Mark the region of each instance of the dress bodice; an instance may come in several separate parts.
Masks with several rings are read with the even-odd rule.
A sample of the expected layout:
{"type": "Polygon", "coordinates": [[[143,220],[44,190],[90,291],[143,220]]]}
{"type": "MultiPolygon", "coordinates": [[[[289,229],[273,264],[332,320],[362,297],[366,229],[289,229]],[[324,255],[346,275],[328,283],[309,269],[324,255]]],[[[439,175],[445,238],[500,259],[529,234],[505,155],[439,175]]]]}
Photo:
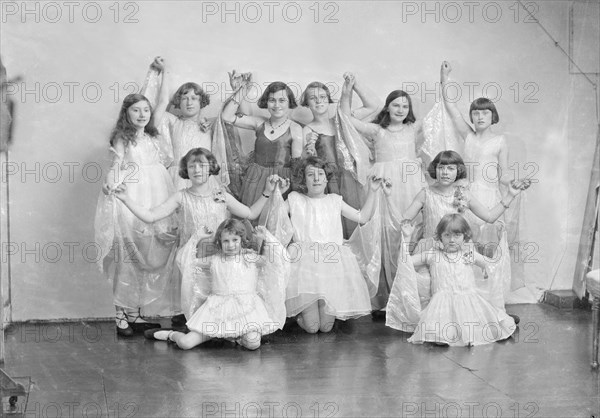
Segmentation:
{"type": "Polygon", "coordinates": [[[135,143],[131,142],[128,144],[123,161],[125,163],[134,163],[140,166],[142,166],[161,164],[162,159],[158,142],[163,138],[159,137],[152,138],[147,133],[143,133],[136,136],[135,143]]]}
{"type": "Polygon", "coordinates": [[[505,142],[504,136],[500,135],[482,141],[476,138],[473,133],[470,133],[465,140],[464,154],[465,152],[465,163],[467,167],[467,171],[470,182],[481,184],[490,187],[497,188],[499,180],[499,169],[498,164],[500,151],[505,142]]]}
{"type": "Polygon", "coordinates": [[[292,138],[290,128],[277,138],[273,140],[268,139],[264,134],[265,124],[262,124],[260,128],[257,130],[254,153],[255,155],[255,162],[263,167],[284,166],[289,164],[291,157],[292,138]]]}
{"type": "Polygon", "coordinates": [[[191,149],[201,147],[211,151],[211,137],[210,132],[205,132],[201,129],[197,120],[193,119],[183,119],[167,112],[166,116],[168,119],[169,127],[171,135],[174,158],[174,162],[178,165],[181,158],[191,149]]]}
{"type": "Polygon", "coordinates": [[[458,213],[457,207],[455,205],[455,198],[454,193],[448,195],[444,195],[428,187],[423,189],[425,192],[425,203],[423,207],[424,238],[434,237],[436,228],[442,217],[451,213],[458,213]]]}
{"type": "Polygon", "coordinates": [[[432,293],[434,294],[440,291],[463,292],[473,292],[476,288],[473,265],[465,262],[462,253],[446,253],[438,249],[434,249],[428,256],[428,263],[432,278],[432,293]]]}
{"type": "Polygon", "coordinates": [[[375,139],[374,146],[376,158],[376,162],[384,162],[404,160],[408,159],[412,160],[416,159],[416,154],[415,135],[414,124],[406,124],[402,130],[398,132],[391,132],[384,128],[379,129],[375,139]]]}
{"type": "Polygon", "coordinates": [[[290,216],[295,232],[294,237],[296,241],[305,242],[334,243],[340,245],[343,243],[343,236],[341,214],[342,196],[335,194],[328,194],[321,198],[311,198],[297,192],[291,192],[288,197],[288,201],[290,208],[290,216]]]}
{"type": "Polygon", "coordinates": [[[335,135],[318,134],[318,138],[315,144],[315,148],[318,156],[324,159],[328,162],[336,163],[336,151],[335,142],[336,138],[335,135]]]}
{"type": "Polygon", "coordinates": [[[188,189],[181,190],[182,201],[181,202],[181,209],[179,212],[179,222],[181,230],[181,242],[185,244],[198,228],[206,226],[215,232],[219,224],[229,217],[229,212],[224,200],[223,190],[220,188],[215,188],[212,193],[207,196],[201,196],[192,194],[188,189]]]}
{"type": "Polygon", "coordinates": [[[212,257],[211,268],[212,285],[211,290],[212,294],[225,296],[229,295],[255,293],[257,288],[258,271],[255,263],[244,260],[245,257],[258,257],[254,254],[242,254],[237,257],[225,257],[220,254],[212,257]]]}

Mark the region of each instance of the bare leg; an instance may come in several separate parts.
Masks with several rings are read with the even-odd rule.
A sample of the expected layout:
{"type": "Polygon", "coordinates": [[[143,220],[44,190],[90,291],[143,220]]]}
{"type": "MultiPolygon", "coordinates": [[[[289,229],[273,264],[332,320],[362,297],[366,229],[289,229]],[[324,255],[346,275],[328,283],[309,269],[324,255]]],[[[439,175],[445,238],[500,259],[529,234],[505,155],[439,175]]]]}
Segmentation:
{"type": "Polygon", "coordinates": [[[332,330],[335,320],[335,316],[325,313],[325,302],[319,299],[318,305],[320,320],[320,325],[319,330],[324,333],[329,332],[332,330]]]}
{"type": "Polygon", "coordinates": [[[309,333],[313,334],[319,331],[320,324],[319,315],[318,302],[315,302],[303,311],[301,313],[298,318],[298,323],[302,329],[309,333]]]}

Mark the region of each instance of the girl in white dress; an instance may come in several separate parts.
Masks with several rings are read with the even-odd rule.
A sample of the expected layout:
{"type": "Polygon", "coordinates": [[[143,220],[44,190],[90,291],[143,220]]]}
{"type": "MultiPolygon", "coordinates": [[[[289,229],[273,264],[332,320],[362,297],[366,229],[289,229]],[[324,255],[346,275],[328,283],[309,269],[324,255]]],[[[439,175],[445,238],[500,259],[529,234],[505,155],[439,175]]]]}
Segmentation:
{"type": "Polygon", "coordinates": [[[370,298],[377,286],[368,284],[352,250],[344,244],[342,229],[342,216],[360,224],[367,222],[373,215],[376,195],[379,191],[382,180],[371,178],[370,189],[362,210],[357,210],[345,203],[340,195],[324,193],[327,185],[333,174],[326,161],[317,157],[309,157],[303,161],[299,174],[307,194],[290,192],[286,205],[294,230],[294,242],[287,247],[292,265],[286,298],[287,316],[297,316],[298,324],[308,333],[329,332],[332,328],[336,318],[343,320],[359,317],[370,313],[370,298]]]}
{"type": "Polygon", "coordinates": [[[213,338],[222,338],[235,341],[247,349],[254,350],[260,347],[261,337],[282,328],[285,322],[285,286],[289,269],[284,255],[285,249],[262,227],[258,233],[268,249],[263,255],[250,249],[250,244],[246,237],[246,228],[242,220],[228,219],[219,225],[213,241],[218,251],[214,256],[203,256],[195,261],[195,280],[204,297],[203,302],[187,323],[190,332],[186,333],[170,330],[150,330],[144,334],[149,339],[173,341],[182,349],[190,349],[213,338]]]}
{"type": "Polygon", "coordinates": [[[471,238],[471,227],[461,214],[448,214],[443,216],[436,228],[435,236],[436,244],[432,249],[411,257],[404,252],[404,261],[410,264],[408,274],[416,274],[414,269],[425,265],[431,273],[432,298],[427,307],[422,311],[414,332],[408,341],[417,344],[425,342],[455,346],[468,346],[486,344],[508,338],[517,329],[513,320],[504,310],[492,305],[479,294],[475,282],[473,265],[484,269],[489,266],[491,261],[475,251],[468,244],[471,238]]]}

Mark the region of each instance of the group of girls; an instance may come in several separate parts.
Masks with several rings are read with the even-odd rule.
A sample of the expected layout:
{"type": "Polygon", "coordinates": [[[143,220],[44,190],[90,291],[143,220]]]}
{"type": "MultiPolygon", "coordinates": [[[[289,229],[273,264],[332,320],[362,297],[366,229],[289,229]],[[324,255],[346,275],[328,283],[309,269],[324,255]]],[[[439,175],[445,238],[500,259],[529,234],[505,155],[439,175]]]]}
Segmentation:
{"type": "MultiPolygon", "coordinates": [[[[486,253],[483,222],[497,222],[516,196],[530,185],[530,181],[499,177],[506,190],[502,195],[498,185],[480,184],[490,180],[475,174],[475,186],[467,181],[464,161],[456,151],[442,149],[424,171],[415,146],[419,129],[409,95],[399,89],[389,94],[384,106],[350,73],[345,74],[341,98],[333,118],[328,117],[332,97],[325,83],[309,83],[299,102],[310,109],[314,119],[303,127],[289,118],[297,103],[292,90],[283,82],[270,83],[260,98],[257,107],[268,110],[269,118],[249,115],[246,98],[252,75],[230,73],[233,93],[211,124],[200,114],[210,99],[195,82],[182,85],[171,100],[168,95],[169,68],[160,57],[152,64],[147,84],[158,89],[156,104],[140,93],[126,96],[110,140],[113,162],[97,207],[96,236],[103,250],[102,267],[112,280],[118,334],[126,337],[143,330],[148,338],[173,341],[186,350],[213,338],[228,338],[251,350],[260,347],[260,337],[283,327],[286,317],[294,317],[301,328],[310,333],[331,331],[335,320],[355,318],[386,308],[386,325],[414,333],[410,341],[460,345],[480,344],[507,338],[515,330],[515,320],[504,311],[504,292],[510,289],[510,271],[500,268],[498,260],[509,257],[495,238],[493,251],[486,253]],[[174,329],[160,330],[160,324],[146,322],[139,309],[170,294],[174,329]],[[231,126],[256,131],[253,153],[244,158],[237,133],[231,126]],[[351,109],[353,91],[359,96],[364,107],[351,109]],[[251,227],[260,216],[263,227],[251,227]],[[166,110],[172,102],[177,116],[166,110]],[[495,200],[487,197],[494,186],[495,200]]],[[[469,113],[474,129],[462,119],[459,111],[444,97],[447,111],[464,141],[465,155],[497,162],[499,171],[508,165],[506,140],[492,133],[491,126],[499,120],[494,104],[485,98],[474,101],[469,113]]],[[[449,63],[442,63],[441,83],[448,82],[449,63]]],[[[502,222],[493,231],[502,237],[502,222]]]]}

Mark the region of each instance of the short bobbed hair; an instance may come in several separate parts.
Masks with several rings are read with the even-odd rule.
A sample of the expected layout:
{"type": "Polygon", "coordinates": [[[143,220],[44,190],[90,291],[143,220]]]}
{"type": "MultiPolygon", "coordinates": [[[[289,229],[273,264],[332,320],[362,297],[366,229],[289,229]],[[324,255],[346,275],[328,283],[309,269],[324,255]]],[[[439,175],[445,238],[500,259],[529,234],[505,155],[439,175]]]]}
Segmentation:
{"type": "Polygon", "coordinates": [[[277,81],[268,85],[258,101],[257,106],[262,109],[266,109],[269,97],[269,95],[277,92],[283,90],[286,92],[289,104],[289,108],[293,109],[297,107],[297,103],[294,95],[292,90],[284,83],[279,81],[277,81]]]}
{"type": "Polygon", "coordinates": [[[209,164],[209,175],[217,175],[220,171],[220,167],[216,159],[212,153],[206,149],[201,147],[192,149],[183,157],[182,157],[179,163],[179,176],[184,179],[189,179],[189,173],[188,175],[187,165],[191,162],[196,160],[200,160],[203,155],[209,164]]]}
{"type": "Polygon", "coordinates": [[[490,99],[481,97],[476,99],[471,103],[469,111],[469,117],[472,124],[473,122],[472,111],[477,110],[490,110],[492,113],[492,124],[495,124],[499,122],[499,115],[496,108],[494,104],[490,99]]]}
{"type": "Polygon", "coordinates": [[[317,88],[324,90],[326,92],[328,100],[328,103],[334,103],[331,97],[331,94],[329,89],[326,85],[322,83],[317,81],[312,81],[314,82],[309,83],[305,89],[301,97],[301,106],[306,107],[308,107],[308,98],[309,90],[317,88]]]}
{"type": "Polygon", "coordinates": [[[210,96],[204,92],[204,91],[197,83],[191,82],[187,82],[180,86],[175,93],[172,100],[173,105],[178,109],[180,108],[182,96],[189,91],[193,91],[197,95],[199,96],[200,107],[201,109],[205,107],[210,104],[210,96]]]}
{"type": "Polygon", "coordinates": [[[223,232],[228,232],[231,234],[239,236],[241,240],[241,247],[246,249],[251,248],[251,244],[247,236],[247,230],[245,224],[241,220],[230,218],[224,221],[219,225],[215,234],[214,243],[221,252],[222,250],[221,240],[223,232]]]}
{"type": "Polygon", "coordinates": [[[457,213],[452,213],[444,215],[438,224],[436,228],[435,235],[435,239],[441,242],[441,237],[443,233],[447,232],[454,233],[463,233],[465,241],[470,241],[472,237],[472,231],[470,226],[466,219],[461,215],[457,213]]]}
{"type": "Polygon", "coordinates": [[[466,167],[462,158],[457,152],[451,150],[448,150],[438,153],[429,165],[427,170],[432,180],[437,178],[436,170],[439,165],[457,165],[457,175],[456,180],[466,179],[467,175],[466,167]]]}

